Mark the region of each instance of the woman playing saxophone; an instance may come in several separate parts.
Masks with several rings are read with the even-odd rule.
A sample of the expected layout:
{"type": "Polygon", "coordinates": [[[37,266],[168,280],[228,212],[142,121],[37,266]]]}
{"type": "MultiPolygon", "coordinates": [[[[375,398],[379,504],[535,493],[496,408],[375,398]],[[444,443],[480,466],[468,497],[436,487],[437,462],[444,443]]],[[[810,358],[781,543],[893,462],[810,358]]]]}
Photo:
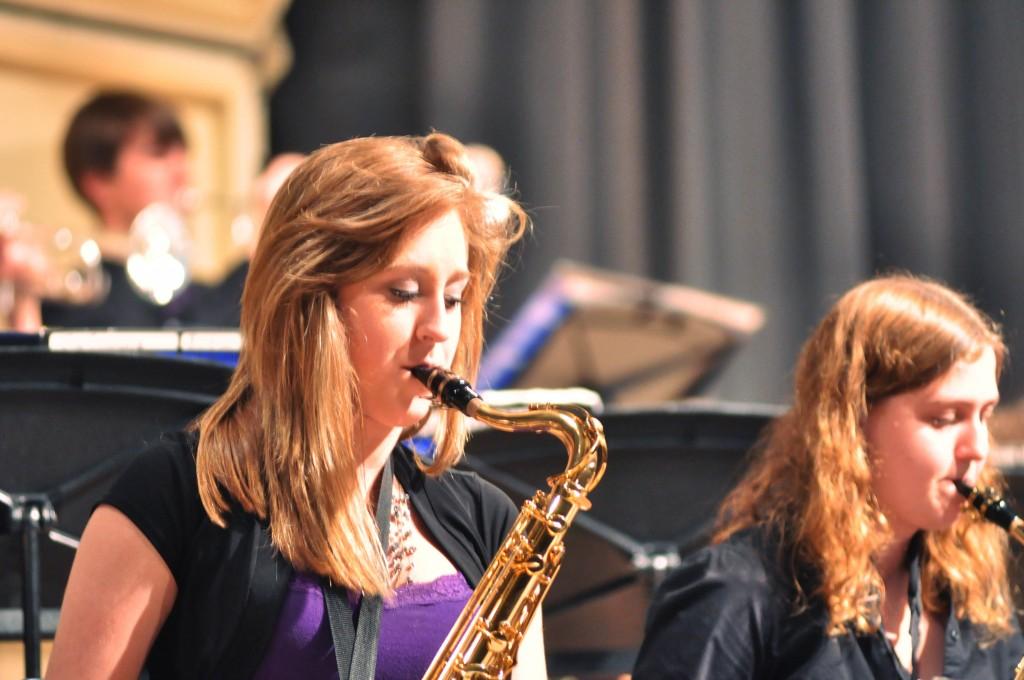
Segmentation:
{"type": "Polygon", "coordinates": [[[963,510],[956,484],[999,486],[1000,474],[986,463],[989,444],[987,421],[1000,396],[996,384],[1007,353],[997,327],[961,295],[938,283],[907,276],[890,276],[865,282],[842,296],[812,333],[798,358],[792,407],[770,427],[746,473],[720,509],[713,545],[687,558],[655,596],[634,680],[657,678],[786,678],[855,679],[1010,678],[1024,647],[1012,607],[1007,574],[1008,548],[1005,532],[963,510]]]}
{"type": "MultiPolygon", "coordinates": [[[[452,137],[436,133],[425,137],[356,139],[320,148],[292,172],[270,205],[245,285],[240,318],[244,344],[231,386],[188,433],[170,437],[139,457],[93,513],[72,569],[48,673],[49,678],[136,678],[145,663],[153,680],[164,678],[421,678],[517,518],[516,507],[499,490],[474,475],[451,469],[461,456],[466,430],[462,414],[446,411],[437,430],[435,453],[428,466],[401,443],[427,418],[433,396],[412,372],[421,365],[453,370],[472,379],[479,361],[485,305],[506,251],[528,225],[521,207],[502,195],[476,190],[463,146],[452,137]]],[[[521,640],[514,678],[546,677],[539,616],[521,640]]]]}

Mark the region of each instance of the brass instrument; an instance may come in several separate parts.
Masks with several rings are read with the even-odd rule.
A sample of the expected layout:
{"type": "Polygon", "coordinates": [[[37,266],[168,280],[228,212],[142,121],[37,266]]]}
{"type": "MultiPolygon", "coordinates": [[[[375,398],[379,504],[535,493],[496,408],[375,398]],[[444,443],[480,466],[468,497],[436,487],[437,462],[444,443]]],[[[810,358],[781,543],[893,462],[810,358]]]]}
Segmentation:
{"type": "Polygon", "coordinates": [[[587,496],[598,484],[606,468],[607,448],[602,424],[581,407],[573,406],[530,405],[524,412],[499,410],[486,404],[465,380],[443,369],[418,367],[412,373],[426,385],[442,405],[460,410],[470,417],[503,431],[527,431],[552,434],[566,447],[569,458],[564,473],[548,478],[550,492],[540,490],[523,504],[521,512],[424,676],[424,680],[454,679],[501,680],[509,677],[522,637],[559,571],[564,553],[564,537],[579,510],[589,510],[591,504],[587,496]]]}
{"type": "MultiPolygon", "coordinates": [[[[969,506],[982,517],[1000,526],[1014,539],[1024,545],[1024,520],[1016,514],[1006,501],[1000,497],[991,489],[980,490],[969,486],[956,479],[955,484],[958,492],[967,499],[969,506]]],[[[1024,680],[1024,658],[1022,658],[1015,669],[1014,680],[1024,680]]]]}

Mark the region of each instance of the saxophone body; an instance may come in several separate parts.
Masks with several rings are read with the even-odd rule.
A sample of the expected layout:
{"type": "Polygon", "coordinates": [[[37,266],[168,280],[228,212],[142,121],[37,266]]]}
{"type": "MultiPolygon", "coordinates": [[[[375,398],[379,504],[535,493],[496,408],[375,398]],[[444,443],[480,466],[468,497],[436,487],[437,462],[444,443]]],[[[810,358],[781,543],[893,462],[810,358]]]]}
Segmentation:
{"type": "Polygon", "coordinates": [[[509,677],[526,628],[539,608],[560,568],[564,553],[564,538],[577,513],[590,507],[588,495],[600,481],[606,467],[607,449],[602,424],[581,407],[567,406],[531,405],[524,411],[499,410],[486,404],[466,381],[443,369],[419,367],[412,371],[430,390],[442,405],[458,409],[469,416],[499,430],[547,433],[556,437],[567,448],[568,462],[563,473],[548,478],[549,491],[540,490],[524,503],[514,524],[424,676],[424,680],[501,680],[509,677]]]}
{"type": "MultiPolygon", "coordinates": [[[[991,489],[981,490],[968,486],[961,481],[955,482],[958,492],[967,499],[969,507],[981,517],[1000,526],[1015,540],[1024,545],[1024,521],[1013,510],[1005,500],[1000,497],[991,489]]],[[[1014,680],[1024,680],[1024,657],[1015,668],[1014,680]]]]}

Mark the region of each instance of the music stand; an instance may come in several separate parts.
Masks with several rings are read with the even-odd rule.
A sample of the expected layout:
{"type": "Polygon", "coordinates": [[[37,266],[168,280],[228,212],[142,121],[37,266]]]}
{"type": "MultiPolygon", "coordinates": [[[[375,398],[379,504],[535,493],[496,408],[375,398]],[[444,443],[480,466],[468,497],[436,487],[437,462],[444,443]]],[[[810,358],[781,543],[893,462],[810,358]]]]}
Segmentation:
{"type": "MultiPolygon", "coordinates": [[[[221,363],[128,354],[59,353],[40,347],[0,347],[0,488],[0,605],[9,609],[19,600],[27,677],[40,676],[40,652],[44,604],[58,610],[73,554],[65,547],[74,547],[93,506],[128,461],[162,433],[183,428],[225,390],[233,369],[221,363]],[[40,541],[45,535],[52,543],[40,541]]],[[[15,631],[11,616],[6,616],[8,636],[15,631]]],[[[44,617],[52,633],[56,616],[44,617]]]]}
{"type": "Polygon", "coordinates": [[[561,259],[483,356],[477,384],[479,389],[584,387],[597,391],[605,404],[654,404],[696,393],[718,371],[732,352],[764,325],[763,309],[744,301],[691,288],[597,269],[561,259]]]}
{"type": "MultiPolygon", "coordinates": [[[[677,402],[650,408],[614,406],[597,415],[604,425],[609,451],[609,464],[603,480],[590,495],[594,508],[578,515],[568,534],[562,568],[544,603],[545,643],[550,674],[583,678],[614,677],[631,671],[642,636],[647,608],[656,585],[679,563],[680,556],[705,543],[719,502],[744,470],[747,453],[767,423],[782,411],[778,406],[733,403],[677,402]]],[[[468,444],[465,465],[502,488],[517,501],[532,496],[536,489],[548,489],[546,478],[564,468],[567,452],[554,438],[486,430],[475,433],[468,444]]]]}

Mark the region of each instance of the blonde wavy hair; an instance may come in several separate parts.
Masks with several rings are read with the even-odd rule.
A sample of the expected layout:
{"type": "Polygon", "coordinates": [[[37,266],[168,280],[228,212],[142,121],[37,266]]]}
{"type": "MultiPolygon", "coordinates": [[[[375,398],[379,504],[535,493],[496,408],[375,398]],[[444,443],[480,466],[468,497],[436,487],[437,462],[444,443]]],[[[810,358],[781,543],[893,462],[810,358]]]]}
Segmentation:
{"type": "MultiPolygon", "coordinates": [[[[485,306],[508,248],[529,227],[526,215],[512,199],[473,188],[473,174],[462,145],[450,136],[436,133],[423,137],[383,137],[355,139],[320,148],[291,174],[270,205],[250,267],[242,297],[241,328],[243,347],[229,389],[196,423],[200,433],[197,462],[200,496],[207,515],[221,527],[234,504],[268,522],[272,543],[296,569],[314,572],[347,587],[378,595],[389,590],[385,559],[374,522],[358,489],[356,452],[351,447],[360,418],[356,377],[348,353],[346,328],[336,302],[340,286],[372,276],[392,261],[408,236],[426,224],[454,210],[458,213],[467,235],[470,277],[461,306],[462,328],[451,369],[473,380],[482,348],[485,306]]],[[[448,409],[435,435],[435,454],[430,465],[420,464],[430,474],[439,474],[459,460],[467,434],[463,416],[448,409]]]]}
{"type": "MultiPolygon", "coordinates": [[[[891,535],[872,489],[871,462],[862,426],[872,405],[887,397],[925,386],[961,360],[973,360],[988,347],[995,351],[999,373],[1007,353],[998,327],[961,295],[934,281],[898,274],[861,283],[839,299],[806,342],[797,362],[793,406],[771,425],[742,481],[726,498],[719,512],[714,541],[721,542],[742,529],[758,525],[773,532],[792,568],[802,564],[814,568],[820,577],[817,589],[808,593],[796,582],[798,608],[806,605],[809,597],[820,597],[829,612],[829,633],[874,632],[880,626],[884,586],[873,559],[891,535]]],[[[1013,610],[1008,583],[1009,540],[1001,529],[964,512],[950,529],[924,536],[921,577],[923,604],[928,611],[941,615],[946,609],[945,593],[950,593],[956,615],[983,627],[992,638],[1010,633],[1013,610]]],[[[985,465],[978,483],[999,488],[1006,486],[998,470],[985,465]]]]}

